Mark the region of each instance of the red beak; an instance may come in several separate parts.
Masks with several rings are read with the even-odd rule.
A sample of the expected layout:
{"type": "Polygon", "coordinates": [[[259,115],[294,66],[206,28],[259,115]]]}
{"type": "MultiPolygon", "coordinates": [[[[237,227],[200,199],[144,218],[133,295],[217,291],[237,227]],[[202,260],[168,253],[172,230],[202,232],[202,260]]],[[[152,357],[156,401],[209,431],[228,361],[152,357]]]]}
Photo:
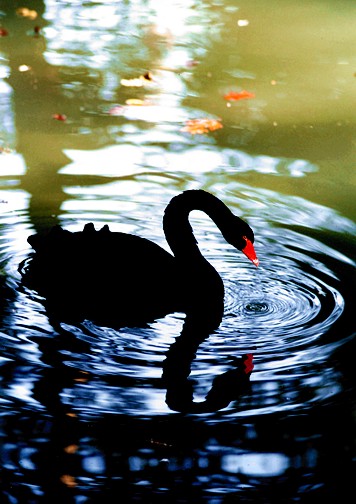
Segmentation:
{"type": "Polygon", "coordinates": [[[242,250],[242,251],[247,257],[250,260],[254,263],[257,268],[259,264],[259,262],[254,247],[252,243],[248,238],[244,237],[245,241],[246,241],[246,245],[242,250]]]}

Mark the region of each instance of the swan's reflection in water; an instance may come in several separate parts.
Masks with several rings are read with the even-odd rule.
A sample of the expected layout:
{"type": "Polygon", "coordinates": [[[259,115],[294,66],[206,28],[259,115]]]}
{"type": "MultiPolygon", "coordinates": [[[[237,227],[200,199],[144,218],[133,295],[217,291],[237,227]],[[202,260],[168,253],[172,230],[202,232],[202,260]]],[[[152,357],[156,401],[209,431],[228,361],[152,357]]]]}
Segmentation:
{"type": "MultiPolygon", "coordinates": [[[[127,364],[138,375],[130,377],[117,350],[120,332],[91,326],[72,326],[52,321],[53,329],[37,331],[37,337],[25,328],[25,337],[12,344],[13,354],[7,352],[7,360],[1,362],[2,412],[0,419],[2,482],[2,496],[5,502],[109,502],[114,499],[141,502],[183,501],[224,504],[236,500],[262,502],[277,488],[281,502],[287,502],[299,495],[312,501],[331,498],[347,500],[351,491],[354,447],[349,445],[353,430],[352,401],[348,399],[347,375],[353,380],[352,346],[337,356],[341,379],[336,377],[332,362],[323,362],[320,387],[326,394],[313,403],[303,380],[312,379],[310,365],[298,374],[275,371],[276,380],[262,377],[268,371],[266,367],[257,373],[260,377],[249,384],[247,375],[237,372],[241,368],[232,364],[229,371],[220,374],[221,382],[216,378],[206,400],[198,403],[192,399],[189,377],[195,353],[210,343],[212,349],[227,345],[232,356],[232,341],[227,333],[223,339],[224,320],[220,330],[211,333],[207,313],[204,318],[187,320],[182,326],[180,336],[174,338],[176,325],[172,323],[172,339],[145,377],[135,361],[133,346],[139,354],[143,344],[146,351],[157,337],[155,331],[145,327],[146,340],[131,331],[131,340],[125,339],[120,351],[129,354],[127,364]],[[120,392],[134,386],[138,393],[164,385],[168,405],[173,409],[197,414],[146,414],[138,404],[141,414],[130,415],[133,394],[126,396],[120,392]],[[107,398],[121,397],[122,409],[116,403],[105,414],[105,405],[98,402],[99,411],[95,412],[94,390],[101,399],[110,388],[114,393],[107,398]],[[245,412],[239,417],[236,408],[215,411],[231,398],[245,401],[245,412]],[[118,357],[119,372],[115,374],[107,372],[106,364],[115,362],[95,359],[99,353],[118,357]],[[248,400],[254,405],[270,406],[269,415],[246,413],[248,400]],[[304,408],[296,410],[291,399],[296,392],[304,408]],[[290,413],[277,409],[280,401],[291,404],[290,413]],[[39,360],[30,347],[35,343],[41,352],[39,360]],[[91,359],[98,367],[84,364],[91,359]],[[324,380],[329,365],[330,380],[324,380]],[[214,398],[214,385],[219,394],[214,398]]],[[[157,353],[157,346],[151,346],[151,353],[157,353]]],[[[20,335],[20,325],[17,321],[17,331],[20,335]]]]}
{"type": "Polygon", "coordinates": [[[196,356],[199,345],[208,337],[215,327],[216,317],[212,317],[212,324],[209,324],[209,318],[210,310],[202,320],[197,317],[189,317],[185,320],[181,334],[171,346],[163,363],[163,382],[167,389],[166,401],[169,407],[174,410],[189,413],[200,413],[217,411],[228,406],[231,401],[238,399],[241,394],[248,392],[249,378],[253,368],[252,359],[252,354],[243,355],[240,359],[232,358],[232,369],[214,378],[211,390],[207,395],[205,401],[194,403],[192,383],[188,378],[191,372],[191,365],[196,356]]]}
{"type": "MultiPolygon", "coordinates": [[[[36,378],[32,388],[32,398],[44,407],[50,413],[77,411],[77,406],[73,389],[77,385],[86,387],[87,392],[82,388],[78,398],[81,411],[94,406],[93,400],[102,413],[108,405],[110,411],[114,408],[111,402],[112,394],[116,396],[116,406],[126,412],[135,407],[134,391],[143,388],[136,407],[138,411],[143,409],[139,402],[145,395],[145,387],[150,383],[150,396],[154,387],[166,390],[166,404],[171,410],[184,413],[205,413],[217,411],[226,407],[233,401],[239,400],[240,395],[250,393],[249,380],[253,367],[253,354],[246,354],[239,357],[232,355],[229,361],[229,369],[214,378],[211,387],[204,401],[194,401],[193,382],[190,378],[191,367],[199,347],[213,332],[216,322],[216,315],[212,317],[210,326],[208,313],[202,320],[197,317],[187,317],[183,324],[181,333],[169,347],[162,362],[157,362],[156,372],[150,377],[142,378],[134,373],[140,370],[135,363],[131,352],[127,363],[124,357],[118,357],[116,373],[109,373],[110,367],[107,362],[102,364],[104,373],[100,373],[100,366],[90,367],[85,360],[95,360],[95,352],[105,351],[105,343],[103,349],[99,350],[95,339],[97,335],[93,330],[94,326],[90,324],[78,326],[73,332],[74,327],[51,319],[52,326],[57,330],[57,335],[31,337],[31,341],[37,344],[42,356],[41,360],[46,366],[36,378]],[[66,389],[70,390],[69,401],[63,400],[66,395],[66,389]],[[162,369],[158,380],[158,365],[162,369]],[[79,328],[83,331],[78,339],[79,328]]],[[[118,338],[121,332],[116,330],[118,338]]],[[[114,333],[109,329],[110,334],[114,333]]]]}
{"type": "Polygon", "coordinates": [[[352,462],[349,442],[352,425],[346,404],[336,409],[331,405],[324,404],[313,410],[306,408],[304,414],[294,415],[278,414],[245,418],[238,422],[220,418],[203,419],[201,415],[174,415],[146,418],[123,414],[82,419],[55,397],[61,386],[71,386],[83,377],[80,372],[59,371],[49,367],[44,369],[33,394],[46,405],[46,412],[29,408],[1,417],[0,433],[3,439],[1,453],[2,475],[2,495],[9,498],[3,502],[70,502],[111,502],[115,499],[126,502],[165,502],[170,501],[218,503],[222,504],[239,499],[246,503],[251,501],[265,503],[266,494],[276,502],[291,502],[295,495],[307,496],[306,503],[322,497],[327,502],[328,497],[347,499],[350,488],[352,462]],[[53,387],[53,397],[47,390],[53,387]]]}
{"type": "MultiPolygon", "coordinates": [[[[202,433],[193,422],[180,416],[175,429],[171,418],[164,416],[157,420],[127,415],[125,406],[121,415],[107,416],[101,413],[100,418],[81,418],[81,413],[76,404],[69,404],[63,399],[66,389],[72,390],[75,386],[85,386],[91,379],[91,374],[75,365],[77,355],[88,356],[94,349],[90,347],[95,335],[88,328],[84,331],[87,338],[81,338],[66,325],[52,319],[51,323],[57,334],[43,334],[29,339],[38,345],[43,366],[34,365],[14,366],[11,360],[2,366],[2,384],[4,389],[10,388],[13,400],[17,386],[19,401],[27,401],[22,413],[11,413],[13,406],[9,405],[10,417],[3,417],[1,431],[5,440],[1,451],[3,495],[9,496],[8,502],[40,502],[43,497],[48,501],[77,502],[76,498],[90,498],[90,502],[100,502],[104,499],[151,499],[152,492],[176,498],[176,491],[188,498],[191,491],[191,477],[187,478],[188,471],[201,472],[201,486],[206,478],[207,471],[216,470],[217,455],[214,451],[214,442],[210,439],[204,453],[199,450],[196,457],[191,457],[192,441],[195,448],[202,439],[202,433]],[[185,425],[182,431],[181,419],[185,425]],[[172,494],[170,488],[175,488],[172,494]]],[[[211,319],[189,318],[184,322],[181,335],[170,346],[163,364],[163,383],[166,388],[168,406],[179,412],[211,412],[223,407],[247,389],[251,368],[240,359],[230,372],[221,375],[220,381],[216,379],[204,403],[194,403],[189,379],[191,363],[199,346],[216,324],[216,315],[211,312],[211,319]]],[[[226,473],[233,472],[237,462],[230,450],[221,459],[221,468],[226,473]]],[[[109,383],[117,389],[125,386],[125,378],[106,375],[109,383]]],[[[92,401],[89,393],[87,400],[92,401]]]]}

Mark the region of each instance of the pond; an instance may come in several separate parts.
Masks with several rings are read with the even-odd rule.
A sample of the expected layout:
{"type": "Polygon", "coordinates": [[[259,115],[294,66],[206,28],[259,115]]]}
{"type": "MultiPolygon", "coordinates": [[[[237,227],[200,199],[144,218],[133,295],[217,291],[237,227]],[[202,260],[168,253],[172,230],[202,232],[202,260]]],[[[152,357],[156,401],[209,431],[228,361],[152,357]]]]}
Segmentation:
{"type": "MultiPolygon", "coordinates": [[[[33,0],[26,3],[0,1],[0,291],[0,371],[1,503],[187,502],[217,504],[314,502],[318,499],[352,502],[355,498],[356,418],[354,357],[356,348],[354,305],[356,278],[356,123],[354,109],[356,95],[355,2],[323,0],[179,0],[167,3],[150,0],[115,1],[33,0]],[[97,231],[107,223],[112,231],[140,235],[169,250],[161,224],[165,208],[174,195],[199,188],[216,196],[254,229],[258,268],[227,243],[211,219],[203,212],[193,211],[189,217],[202,254],[220,274],[225,286],[225,312],[219,327],[194,338],[184,313],[175,311],[144,325],[117,327],[90,319],[75,322],[50,313],[43,295],[23,284],[20,265],[32,254],[27,238],[57,225],[74,233],[92,221],[97,231]]],[[[101,274],[104,260],[92,263],[92,275],[101,274]]],[[[200,314],[201,327],[208,325],[211,313],[200,314]]]]}

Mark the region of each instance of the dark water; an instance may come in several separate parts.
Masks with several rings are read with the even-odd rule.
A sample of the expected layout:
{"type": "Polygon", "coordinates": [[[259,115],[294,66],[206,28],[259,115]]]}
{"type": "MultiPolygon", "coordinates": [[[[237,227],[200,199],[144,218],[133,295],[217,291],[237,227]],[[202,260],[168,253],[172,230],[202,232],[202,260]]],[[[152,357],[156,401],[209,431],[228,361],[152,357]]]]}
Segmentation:
{"type": "Polygon", "coordinates": [[[355,443],[355,317],[354,313],[356,238],[354,114],[349,107],[355,92],[352,18],[354,6],[344,0],[337,11],[332,2],[285,2],[283,8],[273,9],[275,2],[175,2],[168,13],[154,2],[32,2],[36,19],[16,15],[17,3],[0,2],[0,27],[9,32],[0,38],[0,108],[3,118],[0,128],[0,293],[0,373],[1,503],[183,502],[230,503],[354,502],[355,443]],[[176,338],[184,329],[184,316],[176,312],[145,327],[117,329],[95,325],[90,319],[74,326],[49,319],[39,295],[22,286],[18,266],[30,253],[27,236],[54,224],[78,231],[86,222],[144,236],[166,247],[161,225],[164,208],[173,195],[190,188],[202,188],[216,195],[254,228],[260,265],[258,269],[226,244],[214,224],[202,214],[194,213],[191,220],[202,251],[223,277],[226,291],[224,319],[217,330],[191,345],[184,338],[178,354],[191,373],[187,381],[177,365],[177,383],[161,380],[166,358],[177,354],[176,338]],[[182,130],[186,120],[201,117],[220,118],[225,128],[206,135],[192,135],[182,130]],[[220,97],[234,87],[256,92],[256,98],[227,105],[220,97]],[[120,79],[136,78],[152,70],[153,80],[147,88],[125,86],[120,79]],[[240,371],[242,355],[253,354],[255,366],[249,381],[240,371]],[[148,100],[146,105],[129,106],[127,99],[148,100]],[[53,119],[53,114],[66,114],[66,121],[53,119]]]}

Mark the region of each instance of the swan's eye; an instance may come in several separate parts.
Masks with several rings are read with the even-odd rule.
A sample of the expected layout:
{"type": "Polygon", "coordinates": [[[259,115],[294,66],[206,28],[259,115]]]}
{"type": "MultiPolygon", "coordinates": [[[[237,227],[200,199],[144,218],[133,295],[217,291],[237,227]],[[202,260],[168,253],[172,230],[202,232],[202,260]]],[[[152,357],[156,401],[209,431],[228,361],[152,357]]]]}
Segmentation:
{"type": "Polygon", "coordinates": [[[248,258],[249,259],[254,263],[257,268],[259,264],[259,262],[254,247],[251,241],[245,236],[243,236],[244,241],[245,239],[246,244],[242,251],[248,258]]]}

